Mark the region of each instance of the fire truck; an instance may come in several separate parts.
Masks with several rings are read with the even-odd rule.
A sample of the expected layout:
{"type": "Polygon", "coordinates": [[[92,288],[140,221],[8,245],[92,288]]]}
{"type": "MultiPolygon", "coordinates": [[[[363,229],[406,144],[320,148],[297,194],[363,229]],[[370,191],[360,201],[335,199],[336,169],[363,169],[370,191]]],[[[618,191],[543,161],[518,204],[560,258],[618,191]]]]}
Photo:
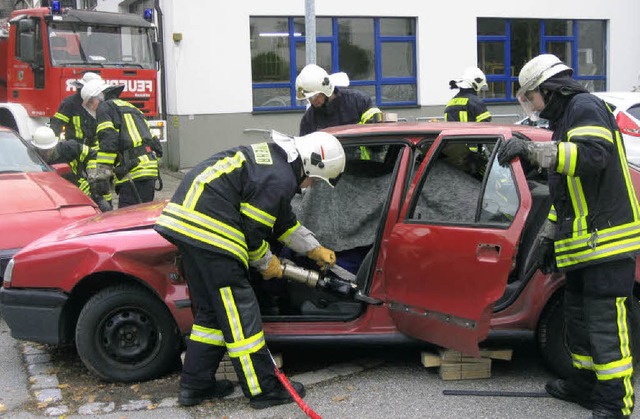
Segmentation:
{"type": "Polygon", "coordinates": [[[52,1],[51,6],[17,10],[12,13],[6,26],[0,34],[0,124],[16,130],[23,138],[30,139],[36,128],[47,124],[58,108],[62,99],[76,92],[75,83],[87,71],[98,73],[110,84],[125,86],[120,97],[138,107],[148,119],[152,132],[162,141],[166,140],[165,122],[158,119],[159,97],[158,66],[161,50],[160,45],[156,40],[156,29],[148,12],[143,16],[116,13],[60,8],[60,2],[52,1]]]}

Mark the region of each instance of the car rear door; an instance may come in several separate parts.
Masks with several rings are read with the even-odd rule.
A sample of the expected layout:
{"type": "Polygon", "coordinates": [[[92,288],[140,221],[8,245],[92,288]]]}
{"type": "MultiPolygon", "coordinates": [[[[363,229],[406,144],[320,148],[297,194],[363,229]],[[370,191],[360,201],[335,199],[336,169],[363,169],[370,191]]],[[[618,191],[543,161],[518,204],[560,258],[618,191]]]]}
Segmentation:
{"type": "Polygon", "coordinates": [[[494,303],[503,294],[510,271],[514,266],[518,240],[531,204],[531,197],[519,162],[513,163],[513,169],[501,167],[497,162],[495,149],[499,142],[511,137],[511,131],[506,128],[488,126],[481,129],[460,129],[444,131],[429,148],[413,179],[398,222],[392,229],[386,248],[387,252],[383,269],[385,280],[388,309],[399,330],[413,337],[470,354],[479,354],[478,343],[487,336],[494,303]]]}

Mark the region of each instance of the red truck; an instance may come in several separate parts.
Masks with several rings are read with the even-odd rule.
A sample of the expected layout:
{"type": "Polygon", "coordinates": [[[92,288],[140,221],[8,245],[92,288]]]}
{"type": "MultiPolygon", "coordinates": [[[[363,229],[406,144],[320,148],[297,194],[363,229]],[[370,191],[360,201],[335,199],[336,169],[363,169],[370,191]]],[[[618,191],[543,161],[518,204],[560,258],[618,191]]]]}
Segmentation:
{"type": "Polygon", "coordinates": [[[73,82],[81,78],[84,72],[90,71],[100,74],[108,83],[125,85],[121,97],[138,107],[148,117],[153,133],[162,140],[166,139],[164,122],[152,119],[158,116],[159,95],[158,70],[159,44],[155,42],[156,30],[153,24],[138,15],[58,8],[56,2],[51,2],[57,6],[17,10],[12,13],[4,29],[0,31],[0,124],[18,131],[23,138],[30,139],[36,128],[47,124],[56,111],[63,98],[74,93],[76,89],[73,82]]]}

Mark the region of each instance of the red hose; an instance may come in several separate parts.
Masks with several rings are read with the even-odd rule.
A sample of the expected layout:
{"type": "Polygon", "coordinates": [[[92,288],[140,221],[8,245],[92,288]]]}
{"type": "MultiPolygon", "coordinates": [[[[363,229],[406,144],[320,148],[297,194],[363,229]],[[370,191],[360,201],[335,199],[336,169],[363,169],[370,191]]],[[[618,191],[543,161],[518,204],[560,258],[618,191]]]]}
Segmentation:
{"type": "Polygon", "coordinates": [[[276,376],[281,383],[292,397],[295,402],[308,417],[312,419],[322,419],[322,417],[314,411],[306,403],[299,395],[293,387],[284,373],[280,370],[275,361],[272,355],[270,354],[274,367],[276,376]]]}

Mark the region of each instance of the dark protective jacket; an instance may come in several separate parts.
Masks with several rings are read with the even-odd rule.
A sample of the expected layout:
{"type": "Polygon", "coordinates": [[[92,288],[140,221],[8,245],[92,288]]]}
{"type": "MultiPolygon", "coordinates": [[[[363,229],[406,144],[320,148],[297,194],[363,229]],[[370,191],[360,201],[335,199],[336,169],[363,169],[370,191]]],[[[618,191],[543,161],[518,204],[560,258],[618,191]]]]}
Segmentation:
{"type": "Polygon", "coordinates": [[[75,141],[62,141],[57,144],[54,153],[55,158],[47,163],[51,164],[66,163],[70,165],[73,175],[68,180],[75,184],[87,195],[91,196],[90,186],[86,178],[86,169],[96,169],[96,151],[90,148],[86,145],[81,144],[75,141]]]}
{"type": "Polygon", "coordinates": [[[288,164],[285,152],[274,143],[261,143],[248,146],[240,146],[214,155],[195,166],[185,177],[171,200],[156,222],[155,229],[162,235],[214,252],[229,255],[239,260],[248,267],[249,262],[261,259],[269,249],[267,241],[273,234],[282,241],[300,227],[291,207],[291,200],[298,191],[302,176],[300,159],[288,164]]]}
{"type": "Polygon", "coordinates": [[[58,138],[63,130],[64,130],[66,140],[73,139],[83,144],[93,147],[96,145],[95,136],[97,124],[96,120],[82,105],[82,99],[78,90],[78,92],[63,99],[58,110],[50,120],[50,126],[58,138]]]}
{"type": "Polygon", "coordinates": [[[97,157],[97,164],[114,165],[116,177],[115,183],[116,187],[128,180],[128,173],[132,180],[154,179],[158,177],[158,157],[161,157],[162,151],[159,141],[153,138],[143,114],[140,110],[130,103],[120,99],[110,99],[100,103],[97,110],[97,120],[98,124],[96,134],[99,144],[99,151],[97,157]]]}
{"type": "Polygon", "coordinates": [[[444,113],[444,120],[447,121],[474,122],[490,122],[492,117],[486,106],[473,89],[461,89],[447,104],[444,113]]]}
{"type": "Polygon", "coordinates": [[[622,137],[612,113],[601,99],[588,93],[582,93],[566,96],[557,93],[540,116],[550,119],[554,133],[552,139],[559,142],[556,166],[549,169],[549,184],[553,205],[549,218],[557,223],[555,243],[555,251],[558,268],[562,270],[574,269],[591,264],[628,257],[640,252],[640,209],[630,176],[622,137]],[[557,109],[556,115],[549,115],[553,109],[557,109]]]}
{"type": "Polygon", "coordinates": [[[339,89],[335,88],[336,97],[330,101],[327,100],[323,106],[316,108],[312,106],[307,109],[300,123],[300,136],[302,136],[326,128],[335,126],[365,122],[361,120],[366,111],[372,108],[372,102],[370,97],[359,91],[343,88],[339,89]]]}

